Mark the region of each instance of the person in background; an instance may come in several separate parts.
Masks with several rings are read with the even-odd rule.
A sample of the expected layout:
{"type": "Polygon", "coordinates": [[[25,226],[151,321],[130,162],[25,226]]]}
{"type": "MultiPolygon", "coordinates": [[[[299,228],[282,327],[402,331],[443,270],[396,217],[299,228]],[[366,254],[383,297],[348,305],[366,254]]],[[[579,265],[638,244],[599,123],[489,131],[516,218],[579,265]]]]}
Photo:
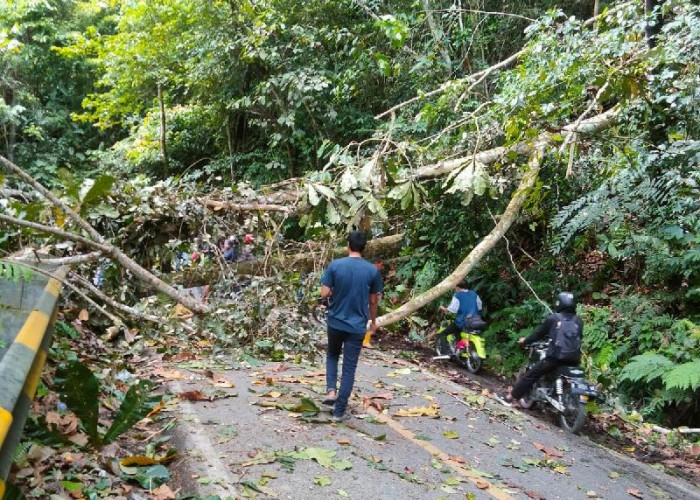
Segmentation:
{"type": "Polygon", "coordinates": [[[244,245],[236,261],[241,262],[246,262],[255,260],[253,253],[254,241],[254,237],[250,234],[246,234],[243,241],[244,245]]]}
{"type": "Polygon", "coordinates": [[[332,421],[341,422],[351,417],[346,412],[348,401],[353,389],[356,370],[368,321],[370,322],[369,330],[373,332],[376,328],[377,306],[378,294],[384,290],[381,276],[377,268],[361,257],[367,240],[361,231],[352,231],[348,237],[348,257],[333,260],[326,269],[321,279],[321,300],[330,299],[327,314],[327,332],[328,342],[326,364],[326,373],[327,393],[323,403],[327,405],[334,405],[332,421]],[[337,388],[338,366],[341,350],[343,355],[342,374],[339,392],[337,388]]]}
{"type": "Polygon", "coordinates": [[[456,314],[455,321],[451,324],[440,333],[441,336],[454,335],[458,337],[461,331],[470,328],[470,323],[478,318],[479,322],[483,323],[480,316],[483,304],[477,293],[473,290],[469,290],[466,282],[463,281],[455,287],[455,292],[448,307],[440,306],[441,311],[456,314]]]}

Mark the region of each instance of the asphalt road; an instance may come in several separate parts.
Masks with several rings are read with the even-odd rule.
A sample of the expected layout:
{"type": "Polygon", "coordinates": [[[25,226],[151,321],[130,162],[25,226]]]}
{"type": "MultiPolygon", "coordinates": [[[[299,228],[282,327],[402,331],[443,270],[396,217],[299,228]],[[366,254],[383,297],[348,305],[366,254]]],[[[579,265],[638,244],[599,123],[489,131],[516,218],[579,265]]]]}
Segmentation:
{"type": "Polygon", "coordinates": [[[351,407],[353,418],[344,424],[331,424],[327,410],[314,415],[311,406],[295,408],[306,396],[320,407],[325,387],[323,367],[273,363],[252,367],[219,361],[218,382],[183,367],[169,366],[189,375],[184,379],[171,381],[170,389],[175,393],[198,390],[203,394],[238,395],[211,401],[181,401],[176,409],[179,419],[174,438],[182,457],[174,466],[175,479],[170,488],[180,488],[180,494],[217,495],[221,498],[350,499],[589,499],[700,499],[699,488],[630,458],[602,448],[586,438],[566,434],[552,423],[505,407],[489,397],[381,353],[365,351],[362,356],[351,407]],[[232,382],[236,388],[215,388],[226,384],[223,379],[232,382]],[[424,414],[420,416],[399,416],[402,412],[424,414]]]}

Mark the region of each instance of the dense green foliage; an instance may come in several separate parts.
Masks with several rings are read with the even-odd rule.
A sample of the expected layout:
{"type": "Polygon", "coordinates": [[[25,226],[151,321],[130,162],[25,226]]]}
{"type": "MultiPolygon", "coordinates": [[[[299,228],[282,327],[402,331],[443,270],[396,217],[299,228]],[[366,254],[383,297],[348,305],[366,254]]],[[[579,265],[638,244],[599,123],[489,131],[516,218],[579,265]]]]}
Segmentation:
{"type": "MultiPolygon", "coordinates": [[[[426,290],[445,277],[494,226],[520,178],[525,160],[514,149],[488,164],[470,160],[442,176],[417,176],[419,169],[490,148],[523,145],[551,131],[552,147],[514,227],[468,278],[485,300],[490,327],[487,334],[495,367],[513,375],[524,358],[513,342],[542,319],[545,309],[532,293],[548,303],[562,287],[578,294],[586,327],[587,369],[609,395],[655,419],[690,424],[699,420],[700,218],[698,214],[700,172],[700,10],[690,2],[667,0],[663,7],[664,24],[653,51],[645,38],[642,3],[611,2],[611,12],[592,24],[590,2],[507,2],[382,0],[234,1],[156,0],[12,1],[0,5],[0,150],[55,190],[104,234],[149,269],[167,272],[175,251],[190,249],[195,240],[211,243],[225,235],[257,232],[272,247],[281,226],[298,240],[332,238],[371,215],[374,233],[404,232],[407,243],[396,273],[402,287],[386,295],[397,302],[426,290]],[[255,198],[253,188],[297,177],[300,214],[281,221],[268,212],[216,218],[194,200],[215,189],[225,197],[255,198]],[[568,135],[561,127],[614,109],[619,111],[615,126],[601,134],[568,135]],[[475,79],[470,76],[523,49],[516,63],[475,79]],[[374,116],[413,98],[379,121],[374,116]]],[[[210,321],[211,332],[234,343],[253,343],[245,328],[262,328],[275,305],[272,294],[210,321]]],[[[63,227],[66,219],[40,204],[3,194],[3,213],[63,227]]],[[[139,291],[128,283],[118,265],[103,267],[107,286],[128,302],[136,302],[139,291]]],[[[0,236],[3,249],[15,249],[37,233],[12,228],[0,236]]],[[[295,275],[270,289],[294,287],[295,275]]],[[[281,350],[264,339],[260,349],[281,350]]],[[[303,349],[295,339],[282,347],[303,349]]],[[[0,187],[19,187],[11,178],[0,187]]]]}

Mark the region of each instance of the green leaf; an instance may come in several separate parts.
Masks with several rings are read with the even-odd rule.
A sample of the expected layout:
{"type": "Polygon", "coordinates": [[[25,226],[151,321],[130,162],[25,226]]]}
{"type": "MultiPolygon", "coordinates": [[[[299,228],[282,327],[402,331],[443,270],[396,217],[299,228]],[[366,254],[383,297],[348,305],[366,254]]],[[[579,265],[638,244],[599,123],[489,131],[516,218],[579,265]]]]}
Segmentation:
{"type": "Polygon", "coordinates": [[[314,187],[325,197],[330,200],[334,199],[336,198],[335,194],[332,189],[331,189],[324,185],[320,184],[316,184],[314,187]]]}
{"type": "Polygon", "coordinates": [[[334,225],[340,223],[340,216],[336,208],[332,202],[329,202],[327,205],[326,216],[328,220],[329,224],[334,225]]]}
{"type": "Polygon", "coordinates": [[[64,481],[60,481],[60,484],[70,493],[77,492],[81,492],[83,487],[83,484],[79,482],[64,481]]]}
{"type": "Polygon", "coordinates": [[[343,460],[336,461],[332,463],[333,468],[337,470],[347,470],[352,468],[353,466],[351,462],[350,461],[346,459],[341,459],[343,460]]]}
{"type": "Polygon", "coordinates": [[[122,402],[110,428],[104,436],[104,443],[108,444],[125,432],[142,419],[155,408],[163,396],[151,394],[155,386],[151,381],[142,380],[130,387],[122,402]]]}
{"type": "Polygon", "coordinates": [[[333,464],[332,458],[336,455],[336,451],[310,447],[300,451],[291,454],[291,457],[297,459],[314,460],[324,467],[331,468],[333,464]]]}
{"type": "Polygon", "coordinates": [[[314,483],[320,486],[327,486],[331,484],[331,479],[327,476],[318,476],[314,478],[314,483]]]}
{"type": "Polygon", "coordinates": [[[448,430],[443,433],[444,436],[450,439],[458,439],[459,437],[458,433],[456,431],[452,430],[448,430]]]}
{"type": "Polygon", "coordinates": [[[2,500],[26,500],[26,498],[23,494],[22,491],[13,484],[7,484],[7,488],[3,497],[2,496],[2,500]]]}
{"type": "Polygon", "coordinates": [[[691,362],[685,363],[674,367],[662,376],[664,384],[667,389],[673,389],[690,390],[695,391],[700,385],[700,360],[696,360],[691,362]]]}
{"type": "Polygon", "coordinates": [[[67,406],[80,420],[93,445],[100,445],[98,426],[99,410],[98,406],[99,394],[99,384],[97,379],[87,367],[78,361],[72,361],[66,365],[61,365],[57,368],[53,386],[67,406]]]}
{"type": "Polygon", "coordinates": [[[301,403],[284,405],[284,408],[288,410],[293,412],[302,413],[306,416],[310,416],[318,414],[320,412],[320,408],[310,399],[306,397],[302,397],[299,402],[301,403]]]}
{"type": "Polygon", "coordinates": [[[337,489],[337,494],[342,497],[345,498],[349,498],[350,495],[345,491],[341,489],[339,489],[338,491],[337,489]]]}
{"type": "Polygon", "coordinates": [[[139,482],[143,488],[151,490],[165,483],[170,480],[170,474],[167,468],[160,464],[152,466],[146,468],[142,467],[139,468],[135,475],[128,477],[139,482]]]}
{"type": "Polygon", "coordinates": [[[80,210],[81,215],[85,215],[90,208],[96,205],[107,195],[108,195],[115,181],[115,178],[109,175],[105,175],[98,178],[82,198],[80,210]]]}
{"type": "Polygon", "coordinates": [[[662,355],[656,354],[635,355],[628,364],[624,367],[620,373],[620,379],[635,382],[642,380],[649,382],[662,376],[674,363],[662,355]]]}
{"type": "Polygon", "coordinates": [[[317,206],[320,202],[320,198],[317,191],[316,190],[312,184],[308,184],[308,193],[309,203],[313,206],[317,206]]]}

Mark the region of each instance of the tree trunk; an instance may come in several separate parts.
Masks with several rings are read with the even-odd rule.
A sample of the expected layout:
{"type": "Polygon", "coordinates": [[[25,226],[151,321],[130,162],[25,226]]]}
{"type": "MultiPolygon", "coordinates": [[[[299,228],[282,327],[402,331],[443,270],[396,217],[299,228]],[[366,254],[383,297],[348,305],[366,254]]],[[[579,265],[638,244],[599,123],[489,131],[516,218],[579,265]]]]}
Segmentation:
{"type": "Polygon", "coordinates": [[[439,50],[441,55],[450,74],[452,73],[452,62],[446,47],[444,34],[442,34],[437,25],[433,16],[432,10],[430,6],[429,0],[421,0],[422,6],[426,14],[426,18],[435,43],[436,48],[439,50]]]}
{"type": "Polygon", "coordinates": [[[167,171],[169,168],[169,164],[166,147],[166,117],[164,101],[162,87],[161,83],[157,83],[157,91],[160,110],[160,148],[161,154],[167,171]]]}

